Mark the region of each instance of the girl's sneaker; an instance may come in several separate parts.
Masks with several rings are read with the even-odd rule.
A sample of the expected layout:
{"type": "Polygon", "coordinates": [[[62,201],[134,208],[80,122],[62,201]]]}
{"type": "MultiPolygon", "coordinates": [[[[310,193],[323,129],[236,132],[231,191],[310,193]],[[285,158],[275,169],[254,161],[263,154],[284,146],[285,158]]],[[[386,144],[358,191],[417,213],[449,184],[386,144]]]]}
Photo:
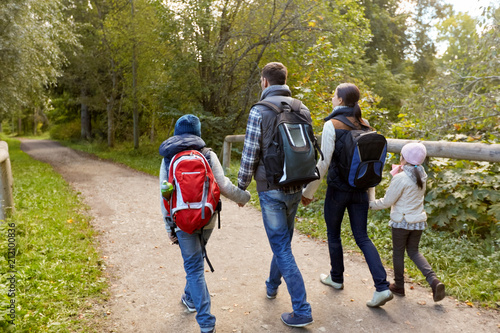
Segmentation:
{"type": "Polygon", "coordinates": [[[405,296],[405,290],[403,286],[403,288],[399,288],[394,284],[391,283],[389,286],[390,291],[395,295],[400,296],[405,296]]]}

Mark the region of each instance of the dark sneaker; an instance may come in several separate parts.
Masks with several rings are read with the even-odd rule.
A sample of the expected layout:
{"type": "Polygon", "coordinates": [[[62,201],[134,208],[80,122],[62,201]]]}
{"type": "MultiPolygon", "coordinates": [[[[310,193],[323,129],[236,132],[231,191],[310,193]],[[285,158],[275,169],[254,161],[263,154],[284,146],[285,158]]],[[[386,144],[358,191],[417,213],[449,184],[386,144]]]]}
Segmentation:
{"type": "Polygon", "coordinates": [[[303,327],[313,323],[313,319],[312,316],[301,316],[297,315],[293,312],[289,313],[283,313],[281,316],[282,322],[288,326],[295,327],[303,327]]]}
{"type": "Polygon", "coordinates": [[[394,284],[391,283],[389,286],[390,291],[395,295],[400,296],[405,296],[405,290],[403,286],[403,288],[399,288],[394,284]]]}
{"type": "Polygon", "coordinates": [[[434,280],[431,286],[433,294],[433,300],[436,302],[443,300],[445,296],[445,285],[438,280],[434,280]]]}
{"type": "Polygon", "coordinates": [[[277,290],[273,291],[270,291],[270,290],[266,288],[266,295],[268,299],[275,299],[277,296],[278,291],[277,290]]]}
{"type": "Polygon", "coordinates": [[[192,312],[196,312],[196,310],[195,306],[192,301],[189,301],[186,294],[183,294],[181,298],[182,303],[186,306],[187,310],[192,313],[192,312]]]}

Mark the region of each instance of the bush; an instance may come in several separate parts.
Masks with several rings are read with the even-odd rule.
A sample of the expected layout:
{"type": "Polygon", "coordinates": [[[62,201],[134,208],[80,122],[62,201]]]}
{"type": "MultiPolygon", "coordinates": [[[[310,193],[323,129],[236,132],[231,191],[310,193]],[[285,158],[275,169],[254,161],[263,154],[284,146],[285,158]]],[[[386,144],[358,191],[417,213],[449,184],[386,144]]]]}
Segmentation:
{"type": "Polygon", "coordinates": [[[494,252],[500,245],[500,171],[497,163],[459,161],[440,159],[432,159],[428,169],[429,178],[427,183],[428,189],[425,202],[429,225],[438,230],[452,232],[460,236],[465,236],[483,240],[489,252],[494,252]]]}
{"type": "Polygon", "coordinates": [[[81,136],[81,124],[80,120],[74,120],[68,123],[60,124],[51,126],[50,131],[50,137],[55,140],[78,140],[81,136]]]}

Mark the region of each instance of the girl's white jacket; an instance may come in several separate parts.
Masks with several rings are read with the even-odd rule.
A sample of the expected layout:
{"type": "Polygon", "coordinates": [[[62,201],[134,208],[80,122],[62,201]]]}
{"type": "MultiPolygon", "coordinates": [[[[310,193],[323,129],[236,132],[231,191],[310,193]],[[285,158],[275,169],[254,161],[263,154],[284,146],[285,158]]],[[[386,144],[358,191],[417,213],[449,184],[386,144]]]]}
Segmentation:
{"type": "Polygon", "coordinates": [[[394,222],[399,223],[404,220],[408,223],[415,223],[427,221],[427,216],[424,208],[425,184],[425,179],[423,179],[423,189],[418,188],[417,184],[404,172],[401,172],[396,174],[391,181],[384,198],[372,201],[371,200],[369,205],[370,209],[378,210],[391,207],[390,219],[394,222]]]}

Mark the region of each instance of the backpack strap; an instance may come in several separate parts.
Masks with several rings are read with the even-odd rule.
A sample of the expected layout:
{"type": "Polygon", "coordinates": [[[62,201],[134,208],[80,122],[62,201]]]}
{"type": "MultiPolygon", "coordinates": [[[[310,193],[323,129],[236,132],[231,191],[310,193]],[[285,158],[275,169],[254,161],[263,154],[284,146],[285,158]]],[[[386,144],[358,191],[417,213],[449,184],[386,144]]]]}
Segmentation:
{"type": "Polygon", "coordinates": [[[263,100],[253,105],[262,105],[266,106],[278,114],[282,113],[284,111],[278,107],[278,106],[273,103],[263,100]]]}
{"type": "Polygon", "coordinates": [[[332,118],[335,119],[341,122],[349,127],[353,129],[357,129],[355,125],[344,115],[338,115],[332,118]]]}
{"type": "Polygon", "coordinates": [[[200,242],[202,250],[202,254],[206,261],[212,273],[213,271],[214,273],[214,269],[207,255],[206,248],[206,244],[205,240],[203,236],[203,229],[205,228],[202,228],[200,234],[200,242]]]}
{"type": "MultiPolygon", "coordinates": [[[[341,122],[352,129],[356,130],[360,129],[354,125],[345,115],[336,115],[336,116],[332,118],[341,122]]],[[[360,122],[361,129],[366,130],[371,128],[367,126],[361,123],[360,122]]]]}
{"type": "Polygon", "coordinates": [[[277,96],[272,96],[258,102],[253,105],[262,105],[266,106],[278,114],[284,111],[283,106],[286,105],[290,106],[291,110],[295,112],[301,111],[300,110],[302,103],[300,100],[293,98],[289,97],[277,96]]]}

